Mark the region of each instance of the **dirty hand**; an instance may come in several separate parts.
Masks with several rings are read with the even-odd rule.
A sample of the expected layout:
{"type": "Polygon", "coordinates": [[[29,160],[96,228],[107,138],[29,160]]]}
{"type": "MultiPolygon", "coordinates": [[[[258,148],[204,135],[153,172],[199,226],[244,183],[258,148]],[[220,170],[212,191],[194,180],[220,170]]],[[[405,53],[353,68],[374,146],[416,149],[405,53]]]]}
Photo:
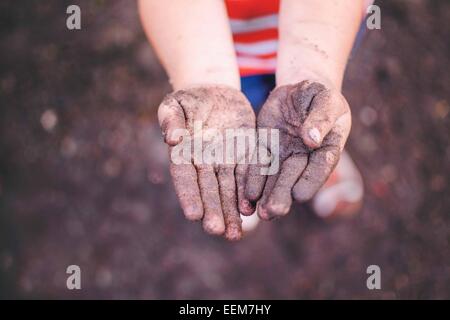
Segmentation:
{"type": "Polygon", "coordinates": [[[300,203],[309,200],[325,182],[337,163],[349,133],[351,125],[351,115],[349,106],[346,100],[339,91],[316,82],[304,81],[297,84],[278,87],[270,95],[259,114],[257,120],[258,131],[263,128],[279,129],[279,155],[268,147],[272,157],[279,157],[279,170],[276,174],[267,176],[260,174],[260,165],[252,165],[249,169],[245,194],[250,201],[258,201],[258,213],[261,218],[266,220],[285,215],[289,212],[292,202],[292,197],[300,203]]]}
{"type": "Polygon", "coordinates": [[[245,185],[244,178],[246,168],[242,165],[236,165],[238,158],[231,164],[217,158],[212,162],[199,158],[194,145],[200,141],[200,150],[203,156],[214,153],[214,158],[218,149],[222,149],[223,138],[227,129],[255,129],[255,115],[248,101],[240,91],[231,87],[218,85],[209,85],[180,90],[168,95],[161,104],[158,111],[159,122],[166,142],[169,146],[171,157],[170,170],[177,195],[186,218],[194,221],[202,219],[203,228],[207,233],[219,235],[225,234],[226,239],[235,240],[240,238],[242,234],[240,212],[248,214],[254,211],[243,197],[245,185]],[[181,164],[173,158],[183,146],[188,149],[188,155],[183,159],[187,160],[181,164]],[[191,141],[194,146],[194,155],[191,151],[191,141]],[[202,133],[197,132],[199,125],[202,133]],[[180,129],[186,133],[180,134],[180,129]]]}

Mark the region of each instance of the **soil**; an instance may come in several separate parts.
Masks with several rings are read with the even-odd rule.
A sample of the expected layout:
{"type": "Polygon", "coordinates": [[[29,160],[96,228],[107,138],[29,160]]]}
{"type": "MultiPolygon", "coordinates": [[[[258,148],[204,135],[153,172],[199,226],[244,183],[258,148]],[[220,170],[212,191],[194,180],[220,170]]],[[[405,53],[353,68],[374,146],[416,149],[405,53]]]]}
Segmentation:
{"type": "Polygon", "coordinates": [[[205,234],[198,223],[190,223],[183,217],[169,176],[167,151],[156,120],[156,108],[170,88],[167,79],[152,52],[140,25],[134,1],[77,1],[82,11],[82,31],[68,31],[65,24],[67,1],[8,1],[0,2],[0,286],[0,297],[5,298],[281,298],[355,298],[382,299],[409,298],[450,298],[449,201],[449,129],[450,1],[408,0],[382,1],[382,30],[368,31],[361,45],[351,58],[344,88],[353,113],[353,126],[347,147],[364,175],[365,199],[361,214],[349,220],[323,221],[316,217],[307,206],[296,206],[288,216],[272,222],[263,222],[256,231],[236,244],[205,234]],[[74,263],[82,269],[82,290],[66,290],[66,268],[74,263]],[[382,290],[368,290],[366,268],[374,264],[381,267],[382,290]]]}

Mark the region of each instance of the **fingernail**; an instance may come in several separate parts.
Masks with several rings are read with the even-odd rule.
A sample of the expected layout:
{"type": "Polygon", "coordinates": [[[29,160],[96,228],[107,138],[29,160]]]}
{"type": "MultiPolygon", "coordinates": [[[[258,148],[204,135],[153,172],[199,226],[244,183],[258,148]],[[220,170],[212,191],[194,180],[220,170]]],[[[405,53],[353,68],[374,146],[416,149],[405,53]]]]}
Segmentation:
{"type": "Polygon", "coordinates": [[[289,211],[290,207],[284,204],[278,203],[279,204],[272,202],[274,201],[270,201],[268,205],[268,209],[272,214],[277,216],[286,215],[289,211]]]}
{"type": "Polygon", "coordinates": [[[248,199],[243,199],[242,201],[241,199],[240,205],[241,213],[245,215],[250,215],[254,212],[254,208],[250,201],[246,200],[248,199]]]}
{"type": "Polygon", "coordinates": [[[190,205],[185,208],[185,215],[188,220],[193,221],[197,221],[201,219],[203,215],[202,209],[195,205],[190,205]]]}
{"type": "Polygon", "coordinates": [[[260,219],[265,220],[267,221],[271,219],[271,216],[270,216],[268,211],[264,206],[260,205],[258,205],[257,213],[260,219]]]}
{"type": "Polygon", "coordinates": [[[321,135],[319,130],[316,128],[311,128],[308,133],[310,138],[315,142],[315,143],[320,144],[321,139],[321,135]]]}
{"type": "Polygon", "coordinates": [[[203,227],[206,232],[210,234],[217,235],[222,235],[225,231],[225,225],[223,219],[224,218],[212,217],[211,216],[207,219],[203,219],[203,227]]]}
{"type": "Polygon", "coordinates": [[[236,226],[229,228],[226,229],[225,236],[227,240],[232,241],[237,241],[241,239],[242,237],[242,232],[240,228],[236,226]]]}
{"type": "Polygon", "coordinates": [[[168,137],[171,144],[177,144],[181,142],[182,138],[182,136],[175,133],[176,132],[171,131],[169,137],[168,137]]]}

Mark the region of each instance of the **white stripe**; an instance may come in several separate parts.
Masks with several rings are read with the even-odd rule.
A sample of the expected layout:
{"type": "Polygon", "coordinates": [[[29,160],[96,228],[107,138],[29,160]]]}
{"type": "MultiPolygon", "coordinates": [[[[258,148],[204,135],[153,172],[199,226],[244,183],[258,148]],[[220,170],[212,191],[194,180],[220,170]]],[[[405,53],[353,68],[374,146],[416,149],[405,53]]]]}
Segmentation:
{"type": "Polygon", "coordinates": [[[235,44],[234,44],[236,52],[243,54],[252,55],[264,55],[269,54],[276,53],[278,45],[278,41],[276,40],[265,40],[267,41],[262,41],[250,43],[243,43],[235,42],[235,44]]]}
{"type": "Polygon", "coordinates": [[[272,70],[276,68],[276,58],[264,59],[253,58],[247,57],[237,57],[238,65],[241,67],[248,68],[261,69],[272,70]]]}
{"type": "Polygon", "coordinates": [[[278,14],[271,14],[273,15],[268,15],[252,19],[245,20],[237,19],[230,19],[231,29],[234,34],[263,30],[263,29],[276,28],[278,27],[278,14]]]}

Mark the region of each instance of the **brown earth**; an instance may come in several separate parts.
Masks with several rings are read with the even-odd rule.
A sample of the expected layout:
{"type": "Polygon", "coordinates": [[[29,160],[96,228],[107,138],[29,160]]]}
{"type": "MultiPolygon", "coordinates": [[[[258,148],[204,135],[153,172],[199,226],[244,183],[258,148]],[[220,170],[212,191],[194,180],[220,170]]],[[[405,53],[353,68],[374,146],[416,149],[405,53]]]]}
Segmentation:
{"type": "Polygon", "coordinates": [[[315,217],[307,207],[297,207],[289,216],[274,222],[266,222],[239,244],[206,235],[200,225],[187,222],[182,215],[168,173],[167,153],[155,119],[157,106],[170,87],[148,44],[139,23],[134,1],[75,1],[82,7],[82,31],[68,31],[65,25],[67,1],[9,1],[0,2],[0,297],[65,298],[392,298],[450,298],[449,169],[450,158],[449,131],[450,2],[441,0],[382,1],[382,30],[369,32],[350,62],[344,92],[352,108],[354,122],[348,147],[364,176],[366,191],[365,202],[360,215],[350,220],[325,222],[315,217]],[[369,291],[366,287],[366,267],[372,264],[380,265],[382,272],[382,291],[369,291]],[[66,266],[78,264],[82,270],[82,291],[66,290],[66,266]]]}

